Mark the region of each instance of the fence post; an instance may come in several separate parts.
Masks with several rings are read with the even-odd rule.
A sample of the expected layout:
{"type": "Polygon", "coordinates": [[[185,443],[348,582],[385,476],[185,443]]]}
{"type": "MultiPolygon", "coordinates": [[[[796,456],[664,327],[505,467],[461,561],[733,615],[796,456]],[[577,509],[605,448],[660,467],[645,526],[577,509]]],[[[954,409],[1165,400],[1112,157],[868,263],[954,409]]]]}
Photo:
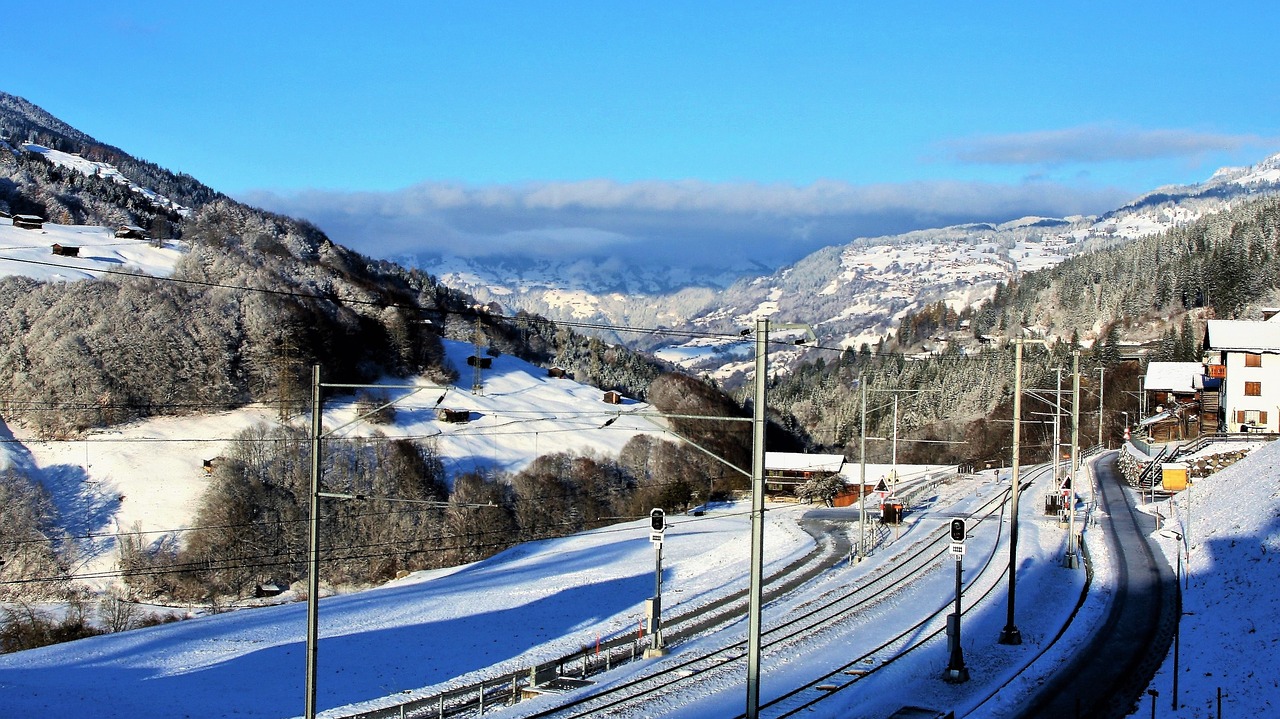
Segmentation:
{"type": "Polygon", "coordinates": [[[479,697],[478,701],[479,709],[479,715],[483,716],[484,710],[484,682],[482,681],[479,687],[479,697]]]}

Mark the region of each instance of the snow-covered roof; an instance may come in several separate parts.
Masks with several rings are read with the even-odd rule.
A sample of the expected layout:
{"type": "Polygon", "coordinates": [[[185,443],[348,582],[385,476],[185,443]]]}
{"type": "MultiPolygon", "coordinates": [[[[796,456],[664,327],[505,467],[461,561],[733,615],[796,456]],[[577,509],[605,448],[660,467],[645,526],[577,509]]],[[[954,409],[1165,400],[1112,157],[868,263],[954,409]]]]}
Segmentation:
{"type": "Polygon", "coordinates": [[[1280,353],[1280,323],[1240,320],[1211,320],[1207,322],[1206,337],[1206,345],[1209,350],[1240,351],[1262,353],[1280,353]]]}
{"type": "Polygon", "coordinates": [[[829,472],[835,473],[840,471],[845,461],[843,455],[833,454],[813,454],[778,452],[766,452],[765,463],[766,471],[829,472]]]}
{"type": "Polygon", "coordinates": [[[1188,393],[1195,391],[1195,379],[1204,374],[1204,366],[1198,362],[1159,362],[1153,361],[1148,365],[1142,389],[1149,391],[1168,391],[1188,393]]]}
{"type": "Polygon", "coordinates": [[[1171,413],[1168,411],[1163,411],[1142,420],[1138,423],[1138,427],[1143,427],[1158,423],[1171,417],[1171,413]]]}

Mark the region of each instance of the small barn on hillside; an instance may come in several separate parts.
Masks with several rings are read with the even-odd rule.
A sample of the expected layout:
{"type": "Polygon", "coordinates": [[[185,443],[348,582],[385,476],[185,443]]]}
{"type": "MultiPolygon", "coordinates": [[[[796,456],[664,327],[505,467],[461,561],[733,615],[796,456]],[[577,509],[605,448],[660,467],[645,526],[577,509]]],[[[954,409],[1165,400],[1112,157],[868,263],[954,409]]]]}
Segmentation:
{"type": "Polygon", "coordinates": [[[469,410],[458,410],[446,408],[440,408],[437,412],[438,420],[448,423],[469,423],[471,414],[469,410]]]}
{"type": "Polygon", "coordinates": [[[115,230],[114,237],[122,239],[132,239],[145,240],[149,239],[148,233],[143,228],[133,225],[121,225],[115,230]]]}

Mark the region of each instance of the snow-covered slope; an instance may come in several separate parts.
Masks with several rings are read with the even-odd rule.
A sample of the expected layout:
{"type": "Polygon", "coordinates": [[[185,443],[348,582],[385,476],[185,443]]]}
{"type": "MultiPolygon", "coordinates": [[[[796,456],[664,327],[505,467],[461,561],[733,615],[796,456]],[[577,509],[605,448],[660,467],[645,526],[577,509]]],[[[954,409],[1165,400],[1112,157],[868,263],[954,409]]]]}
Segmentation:
{"type": "Polygon", "coordinates": [[[188,213],[190,209],[148,188],[139,185],[126,177],[114,166],[106,162],[89,160],[76,154],[63,152],[33,143],[23,143],[20,147],[24,151],[42,156],[52,164],[70,169],[87,176],[98,176],[124,186],[144,197],[153,204],[183,214],[188,213]]]}
{"type": "MultiPolygon", "coordinates": [[[[422,391],[399,388],[383,389],[389,399],[398,399],[394,423],[374,425],[357,419],[354,401],[349,397],[328,402],[325,408],[325,427],[342,427],[327,442],[379,432],[389,437],[409,437],[432,442],[451,477],[462,471],[489,468],[516,472],[538,456],[560,451],[596,452],[615,457],[630,438],[641,433],[663,434],[663,421],[640,416],[650,406],[630,399],[618,406],[604,403],[601,390],[566,379],[549,378],[545,370],[508,355],[493,358],[492,369],[482,373],[483,392],[471,393],[472,374],[465,361],[473,347],[462,343],[445,342],[448,359],[461,375],[460,386],[442,388],[420,379],[387,383],[423,385],[422,391]],[[437,420],[437,407],[469,412],[470,422],[454,424],[437,420]]],[[[110,571],[116,561],[112,533],[138,528],[148,532],[189,526],[208,483],[202,461],[219,456],[236,433],[253,425],[278,421],[273,411],[257,406],[206,416],[158,418],[88,433],[78,440],[42,441],[20,428],[13,431],[18,443],[0,443],[0,463],[18,465],[48,488],[75,536],[96,535],[80,547],[85,559],[77,573],[110,571]]],[[[308,427],[308,418],[293,419],[300,427],[308,427]]]]}
{"type": "Polygon", "coordinates": [[[1217,716],[1217,690],[1223,690],[1222,716],[1243,717],[1275,716],[1280,704],[1280,592],[1280,501],[1280,442],[1270,442],[1235,464],[1198,482],[1172,499],[1146,508],[1165,517],[1164,529],[1157,534],[1170,564],[1176,566],[1181,553],[1185,576],[1178,670],[1178,711],[1172,711],[1174,658],[1171,652],[1151,685],[1158,693],[1159,716],[1186,719],[1217,716]]]}
{"type": "Polygon", "coordinates": [[[107,272],[139,273],[159,277],[170,277],[186,248],[185,242],[166,241],[159,247],[146,240],[116,238],[114,227],[45,224],[40,231],[15,227],[10,219],[0,218],[0,276],[19,275],[43,281],[56,281],[100,278],[107,272]],[[80,248],[78,256],[71,257],[52,254],[52,248],[55,244],[80,248]]]}

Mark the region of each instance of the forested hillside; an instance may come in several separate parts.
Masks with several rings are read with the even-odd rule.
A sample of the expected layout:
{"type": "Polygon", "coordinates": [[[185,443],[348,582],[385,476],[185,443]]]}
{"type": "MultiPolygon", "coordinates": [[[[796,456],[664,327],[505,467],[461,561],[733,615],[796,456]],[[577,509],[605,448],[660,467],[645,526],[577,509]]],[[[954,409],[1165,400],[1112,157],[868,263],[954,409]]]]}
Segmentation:
{"type": "MultiPolygon", "coordinates": [[[[12,273],[0,279],[0,416],[47,439],[75,439],[88,430],[159,415],[197,415],[258,403],[278,409],[279,424],[252,428],[235,437],[213,470],[191,530],[180,535],[115,528],[122,592],[134,597],[160,595],[210,603],[251,592],[255,582],[293,582],[305,575],[308,444],[296,418],[310,410],[310,367],[321,364],[327,383],[364,383],[386,376],[418,375],[442,384],[458,378],[445,356],[441,338],[474,342],[485,354],[512,354],[543,366],[559,365],[580,381],[652,401],[659,410],[734,415],[743,408],[696,378],[665,374],[661,362],[534,315],[504,317],[421,271],[367,258],[333,243],[309,223],[257,210],[100,143],[16,97],[0,96],[0,211],[36,214],[55,224],[137,225],[151,230],[152,241],[183,249],[172,276],[155,277],[124,271],[99,271],[100,279],[43,282],[12,273]],[[104,163],[90,175],[59,162],[65,158],[24,142],[104,163]]],[[[401,571],[473,561],[520,542],[573,532],[661,506],[680,507],[744,485],[744,480],[698,451],[674,442],[641,437],[616,458],[553,450],[517,472],[484,471],[448,476],[431,442],[375,437],[330,448],[324,455],[326,484],[410,504],[342,505],[326,515],[324,532],[342,551],[325,549],[325,576],[332,581],[362,583],[387,579],[401,571]]],[[[62,597],[78,593],[73,580],[79,548],[69,528],[89,519],[61,515],[31,462],[11,462],[0,474],[1,598],[62,597]]],[[[728,456],[738,466],[749,466],[749,431],[744,424],[703,426],[685,421],[673,427],[728,456]]],[[[0,625],[50,638],[33,616],[0,625]]],[[[66,627],[65,639],[87,628],[66,627]]]]}
{"type": "MultiPolygon", "coordinates": [[[[1025,345],[1023,387],[1056,390],[1056,367],[1071,371],[1071,349],[1082,348],[1081,432],[1086,442],[1097,441],[1100,376],[1104,382],[1103,439],[1116,436],[1120,411],[1136,412],[1136,396],[1145,361],[1197,361],[1206,318],[1257,318],[1259,307],[1274,306],[1280,284],[1280,199],[1263,198],[1118,247],[1078,255],[1054,267],[1021,275],[1016,282],[999,284],[992,299],[958,313],[939,303],[902,317],[896,335],[877,346],[814,359],[777,381],[771,403],[813,447],[842,448],[848,456],[857,457],[861,423],[860,381],[869,386],[868,434],[880,439],[893,434],[891,394],[899,394],[899,461],[953,461],[976,464],[1008,461],[1014,359],[1010,340],[1017,336],[1048,341],[1048,350],[1036,344],[1025,345]],[[928,356],[902,354],[935,335],[952,337],[942,351],[928,356]],[[1151,351],[1142,362],[1122,362],[1123,344],[1149,344],[1151,351]]],[[[1051,410],[1047,403],[1034,398],[1023,404],[1029,438],[1025,442],[1025,460],[1044,459],[1051,443],[1034,413],[1051,410]]],[[[888,442],[875,438],[868,446],[868,455],[882,461],[892,452],[888,442]]]]}
{"type": "Polygon", "coordinates": [[[1015,285],[1003,287],[978,314],[979,329],[1006,333],[1017,325],[1036,326],[1058,336],[1096,337],[1104,332],[1108,323],[1147,324],[1147,331],[1163,331],[1165,322],[1192,310],[1207,309],[1218,319],[1249,318],[1260,307],[1274,305],[1280,274],[1280,199],[1264,198],[1212,215],[1164,233],[1148,236],[1110,250],[1079,255],[1051,269],[1024,275],[1015,285]]]}

